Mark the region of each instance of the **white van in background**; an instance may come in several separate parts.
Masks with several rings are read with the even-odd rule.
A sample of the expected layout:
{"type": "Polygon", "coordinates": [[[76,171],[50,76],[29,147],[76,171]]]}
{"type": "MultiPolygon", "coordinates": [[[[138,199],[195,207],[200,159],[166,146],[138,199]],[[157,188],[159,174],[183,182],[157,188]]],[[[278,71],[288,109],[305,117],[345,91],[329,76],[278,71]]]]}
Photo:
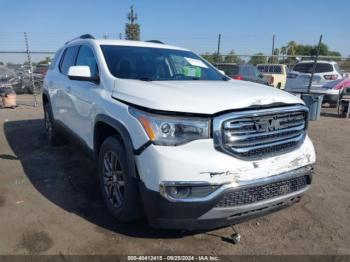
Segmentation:
{"type": "Polygon", "coordinates": [[[275,87],[279,89],[284,89],[286,84],[286,80],[288,72],[288,68],[286,65],[282,64],[259,64],[258,63],[257,68],[264,76],[268,81],[270,85],[275,87]]]}

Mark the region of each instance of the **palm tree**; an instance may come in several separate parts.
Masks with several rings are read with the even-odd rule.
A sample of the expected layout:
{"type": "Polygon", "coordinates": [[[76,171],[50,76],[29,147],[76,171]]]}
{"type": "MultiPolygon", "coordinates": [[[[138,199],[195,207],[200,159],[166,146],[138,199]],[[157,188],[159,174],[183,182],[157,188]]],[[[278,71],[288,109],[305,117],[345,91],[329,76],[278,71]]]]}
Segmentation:
{"type": "Polygon", "coordinates": [[[284,64],[285,62],[285,56],[287,53],[287,47],[286,46],[282,46],[281,48],[281,52],[283,61],[284,64]]]}
{"type": "Polygon", "coordinates": [[[290,41],[289,43],[288,41],[287,48],[287,54],[291,57],[288,57],[288,64],[290,64],[291,60],[295,58],[294,57],[296,54],[297,43],[294,41],[290,41]]]}

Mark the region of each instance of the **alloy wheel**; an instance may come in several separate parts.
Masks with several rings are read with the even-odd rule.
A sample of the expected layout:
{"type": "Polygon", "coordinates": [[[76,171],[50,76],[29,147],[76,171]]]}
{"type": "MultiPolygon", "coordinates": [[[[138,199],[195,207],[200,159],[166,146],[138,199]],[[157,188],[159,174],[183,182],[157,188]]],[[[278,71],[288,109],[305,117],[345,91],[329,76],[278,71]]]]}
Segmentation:
{"type": "Polygon", "coordinates": [[[103,161],[103,181],[104,187],[108,200],[114,207],[119,208],[123,205],[124,198],[125,187],[124,172],[118,157],[116,153],[112,151],[109,151],[105,153],[103,161]]]}

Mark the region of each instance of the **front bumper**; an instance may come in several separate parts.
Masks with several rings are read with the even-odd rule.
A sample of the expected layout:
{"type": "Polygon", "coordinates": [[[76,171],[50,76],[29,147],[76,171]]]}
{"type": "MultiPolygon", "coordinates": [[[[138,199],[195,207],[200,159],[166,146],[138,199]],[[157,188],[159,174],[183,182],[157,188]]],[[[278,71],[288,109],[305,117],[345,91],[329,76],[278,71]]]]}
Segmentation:
{"type": "Polygon", "coordinates": [[[158,228],[187,229],[208,229],[220,227],[240,222],[276,211],[299,201],[303,193],[309,189],[312,179],[312,170],[311,166],[307,166],[273,176],[259,179],[249,182],[244,182],[238,185],[235,183],[224,185],[203,201],[170,201],[159,194],[159,192],[147,189],[144,183],[140,183],[140,189],[146,214],[151,225],[158,228]],[[232,205],[232,202],[226,201],[228,197],[239,192],[246,192],[245,197],[245,203],[242,202],[238,205],[232,205]],[[297,188],[295,180],[305,178],[305,184],[300,184],[297,188]],[[289,183],[285,181],[295,181],[289,183]],[[270,189],[270,193],[265,191],[270,189]],[[287,188],[289,184],[290,190],[287,188]]]}

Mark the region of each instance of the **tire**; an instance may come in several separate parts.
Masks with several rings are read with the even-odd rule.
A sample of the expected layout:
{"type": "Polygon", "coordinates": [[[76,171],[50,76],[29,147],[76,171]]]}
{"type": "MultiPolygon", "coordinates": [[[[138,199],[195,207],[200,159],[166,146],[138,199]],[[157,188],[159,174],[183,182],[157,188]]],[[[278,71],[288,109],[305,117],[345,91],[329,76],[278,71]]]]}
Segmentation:
{"type": "Polygon", "coordinates": [[[46,137],[49,144],[53,146],[57,146],[65,144],[66,141],[60,136],[54,126],[53,118],[50,104],[48,103],[47,102],[44,106],[44,124],[46,137]]]}
{"type": "Polygon", "coordinates": [[[278,83],[276,87],[276,88],[281,89],[281,83],[278,83]]]}
{"type": "Polygon", "coordinates": [[[100,184],[100,187],[103,199],[111,214],[121,222],[129,222],[134,220],[143,216],[143,214],[140,196],[138,188],[138,181],[132,176],[127,160],[126,151],[123,144],[114,136],[107,137],[100,148],[98,160],[98,172],[100,184]]]}

